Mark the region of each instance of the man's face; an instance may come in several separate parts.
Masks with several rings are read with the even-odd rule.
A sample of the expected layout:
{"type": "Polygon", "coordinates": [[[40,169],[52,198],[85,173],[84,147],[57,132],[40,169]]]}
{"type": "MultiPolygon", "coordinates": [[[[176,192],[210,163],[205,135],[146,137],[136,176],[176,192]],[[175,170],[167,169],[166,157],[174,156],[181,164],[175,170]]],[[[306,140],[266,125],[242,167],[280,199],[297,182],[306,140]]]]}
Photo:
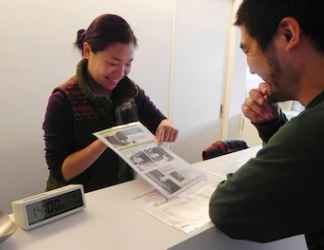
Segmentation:
{"type": "Polygon", "coordinates": [[[257,41],[249,35],[244,26],[240,26],[241,34],[241,47],[243,51],[246,55],[248,65],[251,73],[259,75],[269,86],[269,96],[273,102],[285,101],[293,99],[293,94],[296,82],[296,78],[291,66],[286,64],[288,63],[285,60],[285,55],[280,55],[281,51],[277,48],[275,38],[274,39],[266,50],[267,51],[262,51],[257,41]]]}

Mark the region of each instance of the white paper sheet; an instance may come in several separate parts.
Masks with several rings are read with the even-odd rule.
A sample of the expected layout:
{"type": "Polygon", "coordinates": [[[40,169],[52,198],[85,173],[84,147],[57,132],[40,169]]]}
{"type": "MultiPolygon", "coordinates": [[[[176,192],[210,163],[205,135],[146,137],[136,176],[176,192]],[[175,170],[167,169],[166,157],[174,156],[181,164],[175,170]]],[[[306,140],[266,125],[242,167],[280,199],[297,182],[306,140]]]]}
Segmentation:
{"type": "Polygon", "coordinates": [[[180,195],[169,200],[167,200],[157,192],[150,192],[140,197],[145,203],[144,211],[163,222],[177,229],[189,234],[196,230],[198,230],[210,223],[209,213],[208,213],[210,197],[215,189],[218,183],[225,178],[221,175],[216,175],[212,173],[208,173],[208,182],[198,185],[187,190],[180,195]]]}
{"type": "Polygon", "coordinates": [[[136,122],[125,125],[115,127],[97,132],[94,134],[129,164],[135,171],[164,195],[168,198],[174,197],[196,184],[207,180],[204,173],[193,167],[175,154],[165,146],[157,143],[154,136],[139,122],[136,122]]]}

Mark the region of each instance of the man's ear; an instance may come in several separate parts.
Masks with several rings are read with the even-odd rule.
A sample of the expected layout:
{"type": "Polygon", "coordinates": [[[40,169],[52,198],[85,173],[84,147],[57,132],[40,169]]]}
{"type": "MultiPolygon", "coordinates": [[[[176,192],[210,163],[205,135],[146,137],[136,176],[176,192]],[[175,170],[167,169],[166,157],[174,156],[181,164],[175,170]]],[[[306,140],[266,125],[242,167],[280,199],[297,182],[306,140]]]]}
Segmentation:
{"type": "Polygon", "coordinates": [[[287,18],[282,19],[279,25],[278,30],[278,34],[283,40],[286,44],[285,45],[286,49],[289,50],[294,48],[299,45],[301,38],[301,30],[300,26],[298,22],[295,18],[289,17],[285,17],[287,18]]]}
{"type": "Polygon", "coordinates": [[[88,42],[84,42],[83,47],[82,54],[84,58],[89,59],[90,55],[92,51],[90,46],[88,42]]]}

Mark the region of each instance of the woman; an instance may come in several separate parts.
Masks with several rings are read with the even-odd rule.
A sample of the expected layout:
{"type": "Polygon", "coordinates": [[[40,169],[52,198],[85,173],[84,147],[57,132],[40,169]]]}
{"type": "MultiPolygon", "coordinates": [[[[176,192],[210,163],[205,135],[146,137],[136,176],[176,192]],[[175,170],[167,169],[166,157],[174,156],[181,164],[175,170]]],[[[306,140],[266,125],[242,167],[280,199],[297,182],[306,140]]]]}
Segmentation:
{"type": "Polygon", "coordinates": [[[45,143],[46,159],[50,173],[47,185],[47,190],[70,184],[83,184],[85,192],[96,190],[133,179],[133,172],[130,167],[109,148],[93,136],[93,132],[118,125],[136,121],[142,122],[151,132],[155,134],[158,142],[174,142],[177,136],[177,131],[166,118],[154,105],[146,95],[142,89],[126,76],[130,72],[134,51],[137,45],[137,41],[131,28],[125,20],[117,15],[106,14],[98,17],[91,23],[87,30],[80,30],[75,44],[82,52],[82,59],[77,66],[76,75],[55,89],[50,96],[43,126],[45,143]]]}

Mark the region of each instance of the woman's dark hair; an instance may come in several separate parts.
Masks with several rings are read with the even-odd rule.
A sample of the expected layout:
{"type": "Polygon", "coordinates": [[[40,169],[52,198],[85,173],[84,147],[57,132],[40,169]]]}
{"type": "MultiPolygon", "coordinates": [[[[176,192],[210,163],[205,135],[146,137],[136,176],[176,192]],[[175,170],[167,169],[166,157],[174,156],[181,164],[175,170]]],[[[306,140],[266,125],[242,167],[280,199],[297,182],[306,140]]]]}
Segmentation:
{"type": "Polygon", "coordinates": [[[121,43],[126,44],[133,43],[136,48],[137,44],[137,40],[129,24],[121,17],[117,15],[109,14],[104,14],[97,17],[90,25],[87,30],[82,29],[77,32],[77,38],[74,44],[82,51],[84,42],[88,42],[92,50],[95,53],[103,50],[114,43],[121,43]]]}
{"type": "Polygon", "coordinates": [[[304,34],[312,41],[315,48],[324,53],[324,22],[322,17],[323,13],[324,4],[322,0],[243,0],[243,2],[239,8],[235,25],[244,26],[250,35],[255,39],[256,39],[262,49],[266,50],[272,41],[275,34],[282,19],[286,17],[292,17],[297,20],[304,34]]]}

